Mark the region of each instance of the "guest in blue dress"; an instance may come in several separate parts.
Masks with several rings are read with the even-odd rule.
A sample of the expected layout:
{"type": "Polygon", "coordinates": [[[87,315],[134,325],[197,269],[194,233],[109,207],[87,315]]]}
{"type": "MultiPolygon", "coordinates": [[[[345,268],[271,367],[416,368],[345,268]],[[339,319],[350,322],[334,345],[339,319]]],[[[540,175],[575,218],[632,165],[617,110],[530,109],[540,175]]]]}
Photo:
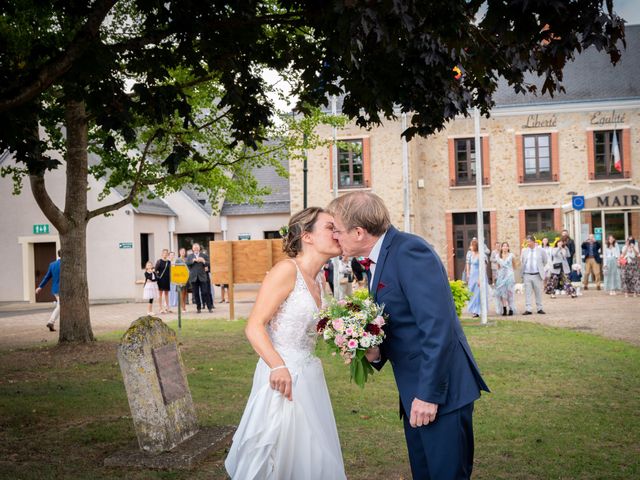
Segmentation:
{"type": "Polygon", "coordinates": [[[604,271],[604,288],[611,295],[616,295],[617,291],[621,290],[621,276],[618,262],[621,255],[620,249],[614,236],[610,235],[604,250],[604,263],[603,267],[604,271]]]}
{"type": "Polygon", "coordinates": [[[496,312],[504,316],[509,315],[513,315],[515,311],[514,299],[515,287],[514,262],[514,257],[510,250],[508,242],[502,242],[500,249],[500,253],[496,260],[498,266],[494,292],[496,307],[496,312]]]}
{"type": "MultiPolygon", "coordinates": [[[[480,294],[479,271],[480,257],[478,249],[478,241],[473,238],[466,259],[466,273],[467,283],[471,294],[471,298],[467,308],[467,313],[472,313],[474,318],[480,317],[481,311],[481,299],[480,294]]],[[[484,281],[486,286],[486,291],[488,295],[488,281],[485,273],[484,281]]]]}

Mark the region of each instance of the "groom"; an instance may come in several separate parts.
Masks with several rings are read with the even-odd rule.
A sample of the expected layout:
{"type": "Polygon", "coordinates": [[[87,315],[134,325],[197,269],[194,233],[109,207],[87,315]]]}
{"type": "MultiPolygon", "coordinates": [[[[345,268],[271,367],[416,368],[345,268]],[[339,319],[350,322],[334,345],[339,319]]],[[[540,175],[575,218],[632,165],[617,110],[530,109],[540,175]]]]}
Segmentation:
{"type": "Polygon", "coordinates": [[[388,324],[385,328],[386,338],[380,349],[371,349],[366,356],[378,370],[388,361],[392,365],[400,396],[400,412],[403,420],[413,479],[447,480],[471,478],[474,447],[472,420],[474,402],[480,395],[480,390],[489,391],[478,369],[458,319],[445,270],[433,248],[419,237],[398,231],[390,224],[389,213],[381,198],[369,192],[353,192],[334,199],[327,208],[334,217],[334,238],[339,241],[344,255],[367,257],[370,271],[369,289],[377,302],[385,305],[385,312],[389,314],[388,324]]]}

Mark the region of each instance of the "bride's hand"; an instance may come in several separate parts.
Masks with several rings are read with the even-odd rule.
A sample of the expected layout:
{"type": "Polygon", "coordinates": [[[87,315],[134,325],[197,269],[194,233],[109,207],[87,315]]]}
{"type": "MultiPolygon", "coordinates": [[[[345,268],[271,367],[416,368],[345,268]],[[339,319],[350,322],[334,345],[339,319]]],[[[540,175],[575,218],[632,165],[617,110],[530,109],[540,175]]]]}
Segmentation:
{"type": "Polygon", "coordinates": [[[281,368],[271,371],[270,378],[270,384],[272,389],[277,390],[286,398],[292,402],[292,379],[289,370],[285,367],[286,368],[281,368]]]}

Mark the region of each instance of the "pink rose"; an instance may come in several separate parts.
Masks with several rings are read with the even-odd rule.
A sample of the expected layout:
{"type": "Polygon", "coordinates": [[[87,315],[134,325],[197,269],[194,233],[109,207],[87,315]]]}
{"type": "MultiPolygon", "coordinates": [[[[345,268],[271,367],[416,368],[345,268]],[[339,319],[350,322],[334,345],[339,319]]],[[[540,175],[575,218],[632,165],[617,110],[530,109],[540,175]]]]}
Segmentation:
{"type": "Polygon", "coordinates": [[[334,340],[336,345],[339,347],[343,346],[345,342],[345,340],[344,336],[340,335],[336,335],[335,339],[334,340]]]}
{"type": "Polygon", "coordinates": [[[342,319],[340,318],[336,319],[335,318],[332,322],[333,328],[337,331],[342,332],[344,329],[344,323],[342,319]]]}
{"type": "Polygon", "coordinates": [[[345,334],[348,336],[352,336],[354,332],[352,327],[348,327],[345,331],[345,334]]]}
{"type": "Polygon", "coordinates": [[[385,321],[383,317],[381,316],[377,316],[372,323],[373,323],[379,327],[381,327],[385,325],[385,321]]]}
{"type": "Polygon", "coordinates": [[[349,349],[353,349],[357,348],[358,344],[358,342],[354,339],[350,339],[347,345],[349,349]]]}
{"type": "Polygon", "coordinates": [[[337,305],[344,306],[348,303],[344,300],[340,300],[337,303],[339,304],[337,305]]]}

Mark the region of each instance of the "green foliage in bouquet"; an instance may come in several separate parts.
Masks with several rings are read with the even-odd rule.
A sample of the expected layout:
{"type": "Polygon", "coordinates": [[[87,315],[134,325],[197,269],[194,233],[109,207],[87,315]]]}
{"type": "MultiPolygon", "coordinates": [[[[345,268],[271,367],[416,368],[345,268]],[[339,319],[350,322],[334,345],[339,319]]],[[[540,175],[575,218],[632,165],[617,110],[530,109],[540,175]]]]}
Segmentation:
{"type": "Polygon", "coordinates": [[[359,290],[341,300],[331,299],[327,307],[316,314],[318,321],[316,327],[318,334],[322,336],[329,348],[342,357],[345,363],[349,365],[351,381],[363,388],[369,376],[375,372],[366,358],[365,353],[367,349],[381,344],[385,335],[382,327],[386,324],[382,306],[376,304],[366,290],[359,290]]]}
{"type": "Polygon", "coordinates": [[[462,310],[467,303],[471,297],[471,293],[468,288],[465,282],[461,280],[450,280],[449,282],[453,297],[457,314],[459,318],[461,316],[462,310]]]}

